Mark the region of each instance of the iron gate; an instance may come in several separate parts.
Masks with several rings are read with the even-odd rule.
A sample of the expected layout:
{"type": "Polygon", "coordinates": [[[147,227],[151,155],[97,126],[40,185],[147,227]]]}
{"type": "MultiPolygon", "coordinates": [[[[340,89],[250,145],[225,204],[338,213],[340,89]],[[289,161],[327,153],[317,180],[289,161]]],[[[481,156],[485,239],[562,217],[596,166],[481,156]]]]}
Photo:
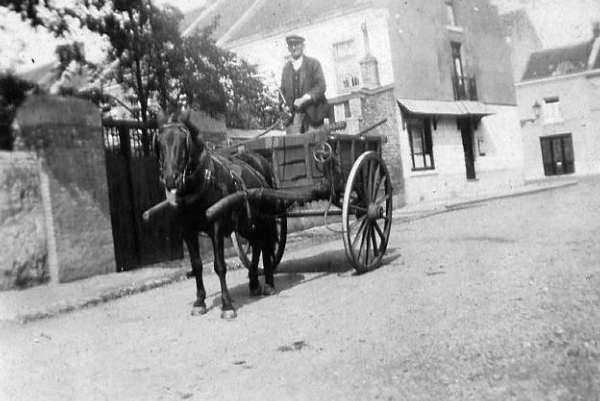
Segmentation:
{"type": "Polygon", "coordinates": [[[128,270],[145,265],[182,258],[183,250],[181,233],[168,215],[160,216],[150,227],[142,222],[143,211],[166,198],[159,181],[158,161],[151,149],[151,136],[157,128],[155,124],[143,124],[136,121],[116,120],[108,119],[103,121],[103,136],[105,148],[111,219],[117,267],[117,271],[128,270]]]}

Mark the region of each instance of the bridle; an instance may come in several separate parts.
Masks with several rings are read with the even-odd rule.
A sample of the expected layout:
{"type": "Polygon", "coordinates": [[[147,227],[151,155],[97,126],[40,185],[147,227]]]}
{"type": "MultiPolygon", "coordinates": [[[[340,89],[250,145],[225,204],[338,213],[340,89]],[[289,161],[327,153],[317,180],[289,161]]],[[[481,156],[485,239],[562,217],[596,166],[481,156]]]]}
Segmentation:
{"type": "MultiPolygon", "coordinates": [[[[186,181],[193,172],[192,165],[191,154],[192,140],[190,131],[186,128],[184,124],[177,122],[174,122],[163,125],[160,130],[171,128],[177,128],[181,132],[185,134],[186,139],[184,167],[182,175],[183,184],[185,185],[186,181]]],[[[153,147],[155,151],[160,158],[159,150],[157,146],[157,141],[158,131],[153,138],[153,147]]],[[[159,167],[161,174],[161,178],[163,175],[163,163],[159,162],[159,167]]]]}

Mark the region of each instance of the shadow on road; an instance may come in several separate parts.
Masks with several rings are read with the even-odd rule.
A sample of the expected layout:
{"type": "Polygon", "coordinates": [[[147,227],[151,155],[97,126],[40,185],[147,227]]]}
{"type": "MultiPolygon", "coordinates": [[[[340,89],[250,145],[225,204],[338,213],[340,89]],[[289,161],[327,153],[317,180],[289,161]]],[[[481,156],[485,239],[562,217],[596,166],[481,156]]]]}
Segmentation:
{"type": "MultiPolygon", "coordinates": [[[[300,284],[319,279],[332,274],[336,274],[340,276],[353,275],[358,275],[346,257],[345,251],[343,249],[326,251],[312,256],[288,260],[283,261],[277,269],[275,276],[275,282],[277,293],[283,292],[300,284]],[[310,278],[306,278],[305,273],[322,273],[310,278]]],[[[264,297],[249,297],[248,281],[245,282],[229,289],[237,310],[256,301],[260,301],[264,297]]],[[[381,268],[391,263],[402,255],[394,248],[388,248],[382,262],[381,268]]],[[[220,308],[221,304],[220,296],[215,296],[209,309],[220,308]]],[[[362,275],[366,276],[375,269],[362,275]]],[[[261,283],[264,281],[261,275],[261,283]]]]}

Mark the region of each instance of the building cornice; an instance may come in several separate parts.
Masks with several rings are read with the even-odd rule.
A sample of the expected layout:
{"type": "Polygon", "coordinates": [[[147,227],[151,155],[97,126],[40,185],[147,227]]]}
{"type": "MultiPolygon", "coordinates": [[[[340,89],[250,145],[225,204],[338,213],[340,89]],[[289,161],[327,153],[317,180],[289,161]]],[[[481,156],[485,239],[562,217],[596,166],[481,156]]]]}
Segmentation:
{"type": "Polygon", "coordinates": [[[514,83],[515,87],[527,86],[542,83],[564,80],[589,77],[592,76],[596,76],[600,74],[600,69],[596,68],[598,69],[588,70],[571,74],[567,74],[549,77],[539,79],[535,79],[514,83]]]}
{"type": "Polygon", "coordinates": [[[349,93],[338,95],[334,97],[328,98],[328,103],[334,104],[344,102],[350,99],[366,95],[369,96],[377,94],[383,92],[395,89],[395,84],[392,83],[374,88],[363,88],[354,90],[349,93]]]}

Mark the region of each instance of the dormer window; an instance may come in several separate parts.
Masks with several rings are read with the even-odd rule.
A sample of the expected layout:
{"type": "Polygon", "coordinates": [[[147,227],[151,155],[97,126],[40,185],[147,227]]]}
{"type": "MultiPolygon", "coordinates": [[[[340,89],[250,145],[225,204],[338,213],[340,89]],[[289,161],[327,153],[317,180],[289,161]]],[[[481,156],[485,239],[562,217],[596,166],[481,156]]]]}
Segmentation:
{"type": "Polygon", "coordinates": [[[547,123],[552,123],[559,122],[563,120],[560,109],[560,104],[559,97],[555,96],[554,97],[544,98],[543,112],[544,122],[547,123]]]}
{"type": "Polygon", "coordinates": [[[445,3],[447,23],[448,26],[454,27],[458,27],[455,11],[454,4],[452,0],[446,0],[445,3]]]}

